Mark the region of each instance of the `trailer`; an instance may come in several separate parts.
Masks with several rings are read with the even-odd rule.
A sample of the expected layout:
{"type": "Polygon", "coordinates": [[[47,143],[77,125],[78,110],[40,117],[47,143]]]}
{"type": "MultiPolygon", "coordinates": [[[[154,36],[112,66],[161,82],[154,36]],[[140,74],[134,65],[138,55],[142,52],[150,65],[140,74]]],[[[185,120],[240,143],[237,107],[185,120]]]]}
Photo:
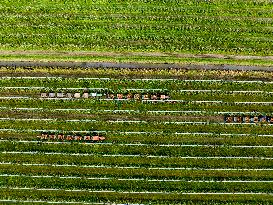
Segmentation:
{"type": "Polygon", "coordinates": [[[106,138],[95,133],[91,135],[88,134],[83,136],[78,134],[65,134],[67,135],[60,133],[59,134],[53,133],[48,133],[44,132],[39,135],[36,137],[40,140],[45,140],[56,141],[54,140],[61,141],[75,141],[92,142],[100,142],[105,140],[106,138]]]}
{"type": "Polygon", "coordinates": [[[225,115],[224,118],[224,122],[227,123],[257,123],[255,124],[261,123],[266,124],[268,123],[273,124],[273,116],[263,115],[225,115]]]}

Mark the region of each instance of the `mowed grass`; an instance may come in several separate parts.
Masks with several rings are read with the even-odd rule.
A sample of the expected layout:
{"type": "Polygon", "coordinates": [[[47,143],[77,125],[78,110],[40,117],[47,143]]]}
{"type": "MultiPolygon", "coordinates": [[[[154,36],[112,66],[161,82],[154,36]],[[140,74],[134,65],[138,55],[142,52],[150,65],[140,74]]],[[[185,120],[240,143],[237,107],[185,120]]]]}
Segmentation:
{"type": "MultiPolygon", "coordinates": [[[[80,0],[76,2],[71,0],[57,1],[44,0],[35,3],[23,0],[2,1],[0,8],[1,23],[0,40],[0,50],[37,50],[41,52],[27,54],[21,53],[2,53],[1,58],[11,59],[15,58],[49,60],[73,60],[84,61],[88,60],[124,62],[128,61],[153,62],[175,62],[179,63],[195,61],[197,63],[229,63],[228,59],[215,60],[212,56],[203,60],[171,54],[190,53],[195,54],[200,53],[252,55],[272,55],[272,2],[268,0],[255,1],[249,0],[223,1],[217,0],[206,1],[200,0],[172,1],[148,1],[140,0],[136,1],[100,0],[90,1],[80,0]],[[50,50],[61,51],[98,51],[99,53],[88,54],[84,53],[66,55],[60,52],[56,55],[50,55],[50,50]],[[123,53],[129,56],[124,58],[123,53]],[[118,55],[110,52],[118,52],[118,55]],[[150,52],[147,57],[146,52],[150,52]]],[[[251,63],[269,65],[267,60],[256,60],[251,63]]],[[[237,63],[232,59],[230,63],[237,63]]],[[[249,61],[245,59],[242,63],[249,61]]]]}
{"type": "Polygon", "coordinates": [[[273,148],[272,125],[267,123],[235,124],[224,124],[224,112],[238,112],[242,115],[272,115],[271,82],[271,74],[264,72],[235,72],[163,70],[153,70],[155,79],[146,79],[152,76],[150,70],[94,69],[84,70],[78,69],[68,70],[39,68],[25,69],[1,69],[0,84],[0,178],[1,202],[27,203],[31,204],[51,202],[62,204],[68,202],[81,204],[88,203],[108,203],[181,204],[272,204],[273,148]],[[73,91],[81,92],[86,88],[99,88],[103,91],[111,90],[115,94],[122,92],[127,93],[126,89],[143,89],[141,93],[147,93],[151,89],[159,88],[170,94],[171,99],[187,101],[173,103],[165,101],[160,102],[128,101],[89,99],[62,100],[58,99],[40,99],[40,92],[66,92],[66,88],[78,88],[73,91]],[[97,131],[107,139],[99,143],[52,140],[38,140],[37,135],[41,134],[42,130],[59,133],[83,135],[97,131]],[[60,78],[6,78],[19,75],[26,76],[48,76],[60,78]],[[204,100],[220,100],[224,103],[196,102],[195,101],[204,100]],[[7,99],[13,96],[24,96],[30,99],[7,99]],[[254,102],[257,104],[236,104],[235,101],[254,102]],[[87,79],[94,77],[110,77],[107,79],[87,79]],[[240,93],[235,91],[249,91],[249,93],[240,93]],[[71,71],[76,77],[64,71],[71,71]],[[214,76],[222,81],[214,81],[214,76]],[[261,91],[261,93],[251,93],[251,91],[261,91]],[[198,91],[180,91],[182,90],[200,90],[198,91]],[[260,104],[266,100],[268,104],[260,104]],[[33,88],[39,86],[45,88],[33,88]]]}

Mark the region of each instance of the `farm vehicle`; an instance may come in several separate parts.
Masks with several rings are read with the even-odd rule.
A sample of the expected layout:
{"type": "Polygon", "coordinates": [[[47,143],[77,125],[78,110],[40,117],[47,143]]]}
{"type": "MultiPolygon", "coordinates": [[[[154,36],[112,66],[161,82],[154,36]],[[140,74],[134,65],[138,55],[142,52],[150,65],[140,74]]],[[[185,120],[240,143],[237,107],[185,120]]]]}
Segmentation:
{"type": "Polygon", "coordinates": [[[37,136],[38,139],[43,140],[50,140],[67,141],[79,141],[94,142],[98,142],[106,140],[104,136],[100,136],[97,134],[93,133],[92,135],[88,134],[83,136],[76,134],[67,134],[67,135],[60,133],[59,134],[53,133],[48,133],[44,132],[37,136]]]}
{"type": "Polygon", "coordinates": [[[105,94],[101,93],[94,93],[82,92],[84,93],[78,92],[73,93],[69,92],[56,92],[58,93],[52,92],[42,92],[41,94],[40,92],[40,97],[43,98],[71,98],[80,99],[97,98],[105,98],[105,94]]]}
{"type": "Polygon", "coordinates": [[[128,93],[121,93],[113,94],[115,93],[107,94],[107,98],[110,99],[117,99],[122,100],[120,99],[135,100],[165,100],[170,99],[170,96],[166,93],[159,92],[155,93],[141,93],[132,92],[128,93]]]}
{"type": "Polygon", "coordinates": [[[243,115],[238,116],[234,115],[225,115],[224,118],[224,122],[227,123],[271,123],[272,125],[273,121],[273,116],[255,115],[257,116],[243,115]]]}
{"type": "Polygon", "coordinates": [[[53,92],[41,92],[40,95],[41,98],[57,98],[86,99],[90,98],[99,99],[111,99],[116,100],[114,99],[120,100],[124,99],[125,100],[165,100],[170,99],[169,93],[160,91],[156,92],[145,92],[147,93],[139,92],[119,92],[113,93],[115,92],[109,92],[105,90],[103,90],[99,92],[90,92],[86,89],[82,92],[53,92]]]}

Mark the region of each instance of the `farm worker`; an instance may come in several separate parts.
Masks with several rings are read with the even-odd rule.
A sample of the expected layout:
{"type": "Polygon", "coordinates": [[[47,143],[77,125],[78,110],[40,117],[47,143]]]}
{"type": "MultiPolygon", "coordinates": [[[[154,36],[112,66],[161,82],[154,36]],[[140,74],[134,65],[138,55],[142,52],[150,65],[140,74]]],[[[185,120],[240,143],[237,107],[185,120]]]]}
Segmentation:
{"type": "Polygon", "coordinates": [[[110,94],[109,97],[110,99],[114,99],[115,97],[115,95],[114,94],[110,94]]]}
{"type": "Polygon", "coordinates": [[[89,136],[84,136],[84,140],[87,141],[91,140],[91,137],[89,136]]]}
{"type": "Polygon", "coordinates": [[[157,100],[157,95],[152,95],[151,98],[153,100],[157,100]]]}
{"type": "Polygon", "coordinates": [[[127,95],[127,100],[131,100],[133,97],[134,96],[130,93],[128,94],[127,95]]]}
{"type": "Polygon", "coordinates": [[[251,117],[247,116],[245,118],[245,123],[250,123],[250,118],[251,117]]]}
{"type": "Polygon", "coordinates": [[[92,139],[94,141],[99,141],[99,139],[100,141],[99,136],[95,135],[97,136],[93,136],[92,139]]]}
{"type": "Polygon", "coordinates": [[[258,117],[254,117],[254,123],[258,123],[259,119],[258,117]]]}
{"type": "Polygon", "coordinates": [[[139,94],[135,94],[134,97],[135,100],[140,100],[141,99],[141,95],[139,94]]]}
{"type": "Polygon", "coordinates": [[[58,134],[58,139],[60,140],[64,140],[64,135],[62,134],[58,134]]]}
{"type": "Polygon", "coordinates": [[[167,97],[163,94],[161,94],[160,97],[161,100],[165,100],[166,98],[167,97]]]}
{"type": "Polygon", "coordinates": [[[123,94],[117,94],[117,98],[120,99],[124,98],[123,97],[123,94]]]}
{"type": "Polygon", "coordinates": [[[149,100],[149,95],[147,94],[146,93],[143,97],[144,100],[149,100]]]}

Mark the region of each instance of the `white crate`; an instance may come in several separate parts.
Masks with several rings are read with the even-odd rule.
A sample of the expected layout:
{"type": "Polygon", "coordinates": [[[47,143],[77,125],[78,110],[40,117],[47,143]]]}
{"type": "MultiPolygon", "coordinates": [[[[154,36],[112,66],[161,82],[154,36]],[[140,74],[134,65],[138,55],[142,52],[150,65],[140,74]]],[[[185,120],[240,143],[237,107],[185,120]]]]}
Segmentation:
{"type": "Polygon", "coordinates": [[[71,93],[66,93],[66,97],[69,98],[73,98],[73,94],[71,93]]]}
{"type": "Polygon", "coordinates": [[[81,94],[79,93],[75,93],[74,96],[76,98],[81,98],[81,94]]]}
{"type": "Polygon", "coordinates": [[[48,97],[47,96],[47,93],[41,93],[41,97],[44,98],[48,97]]]}
{"type": "Polygon", "coordinates": [[[64,93],[57,93],[57,97],[59,98],[63,98],[64,97],[64,93]]]}
{"type": "Polygon", "coordinates": [[[82,97],[85,98],[89,98],[89,93],[83,93],[82,97]]]}
{"type": "Polygon", "coordinates": [[[52,98],[56,97],[55,96],[55,93],[49,93],[49,97],[52,98]]]}

